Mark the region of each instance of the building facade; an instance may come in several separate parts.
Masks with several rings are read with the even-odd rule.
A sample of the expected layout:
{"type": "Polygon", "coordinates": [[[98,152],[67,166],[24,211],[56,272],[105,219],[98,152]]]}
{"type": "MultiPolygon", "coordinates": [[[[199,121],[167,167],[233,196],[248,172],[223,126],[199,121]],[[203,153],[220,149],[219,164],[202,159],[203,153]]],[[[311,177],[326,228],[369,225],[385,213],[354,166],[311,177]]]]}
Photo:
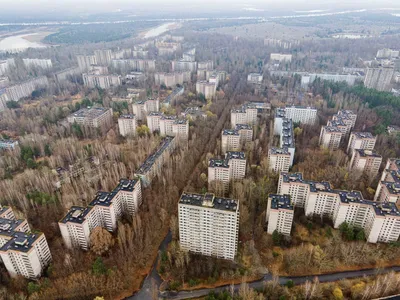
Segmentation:
{"type": "Polygon", "coordinates": [[[372,151],[374,148],[376,141],[376,137],[374,137],[371,133],[367,132],[351,132],[347,148],[347,153],[351,154],[352,156],[353,151],[359,149],[368,150],[372,151]]]}
{"type": "Polygon", "coordinates": [[[275,230],[283,235],[290,236],[292,226],[293,222],[294,212],[294,207],[291,202],[289,195],[282,195],[270,194],[268,197],[268,201],[266,213],[266,221],[268,224],[267,230],[268,234],[272,234],[275,230]]]}
{"type": "Polygon", "coordinates": [[[120,135],[125,136],[132,135],[136,135],[137,121],[135,115],[131,114],[124,114],[126,115],[121,115],[118,119],[118,123],[120,135]]]}
{"type": "Polygon", "coordinates": [[[357,149],[353,151],[351,160],[349,166],[349,170],[351,170],[356,177],[360,176],[364,173],[368,175],[371,180],[375,178],[378,174],[380,166],[382,162],[382,156],[381,156],[370,150],[357,149]]]}

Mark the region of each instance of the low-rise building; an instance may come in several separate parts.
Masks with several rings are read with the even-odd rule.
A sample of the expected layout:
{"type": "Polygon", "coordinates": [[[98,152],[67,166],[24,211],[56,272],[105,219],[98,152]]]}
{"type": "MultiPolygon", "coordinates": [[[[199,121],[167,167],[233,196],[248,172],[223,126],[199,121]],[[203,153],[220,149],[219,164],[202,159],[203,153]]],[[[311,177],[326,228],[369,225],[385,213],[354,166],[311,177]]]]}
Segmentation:
{"type": "Polygon", "coordinates": [[[164,137],[159,146],[155,152],[151,154],[139,168],[134,175],[141,178],[143,186],[147,187],[150,185],[153,178],[158,175],[161,174],[162,168],[166,160],[168,159],[175,148],[175,137],[164,137]]]}
{"type": "Polygon", "coordinates": [[[89,108],[82,108],[76,112],[68,116],[67,119],[70,124],[76,123],[88,127],[95,128],[99,128],[103,130],[108,130],[112,126],[113,122],[113,112],[111,108],[95,107],[91,107],[89,108]]]}
{"type": "Polygon", "coordinates": [[[294,212],[294,207],[291,202],[290,195],[282,195],[270,194],[268,197],[268,201],[266,213],[266,222],[268,223],[267,232],[272,235],[275,230],[283,235],[290,236],[292,226],[293,222],[294,212]]]}
{"type": "Polygon", "coordinates": [[[121,115],[118,119],[118,123],[120,135],[125,136],[132,135],[136,135],[137,121],[135,115],[131,114],[124,114],[126,115],[121,115]]]}
{"type": "Polygon", "coordinates": [[[376,137],[374,137],[371,133],[367,132],[351,132],[347,148],[347,153],[352,154],[354,150],[359,149],[368,150],[372,151],[374,148],[376,141],[376,137]]]}
{"type": "Polygon", "coordinates": [[[364,173],[368,175],[371,180],[377,176],[382,160],[382,156],[381,156],[370,150],[358,149],[354,149],[351,160],[349,165],[349,169],[353,172],[355,176],[360,176],[364,173]]]}
{"type": "Polygon", "coordinates": [[[190,194],[184,192],[181,196],[178,206],[179,233],[180,247],[184,250],[203,255],[216,257],[230,260],[234,260],[237,253],[239,226],[239,201],[237,200],[217,197],[213,194],[190,194]]]}

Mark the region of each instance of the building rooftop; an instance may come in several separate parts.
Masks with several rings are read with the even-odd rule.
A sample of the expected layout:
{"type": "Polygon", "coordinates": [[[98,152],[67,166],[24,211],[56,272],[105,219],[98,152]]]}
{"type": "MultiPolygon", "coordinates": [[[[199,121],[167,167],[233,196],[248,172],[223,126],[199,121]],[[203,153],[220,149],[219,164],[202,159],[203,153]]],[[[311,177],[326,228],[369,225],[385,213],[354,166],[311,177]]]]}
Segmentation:
{"type": "Polygon", "coordinates": [[[225,129],[222,131],[222,135],[232,135],[239,136],[239,134],[238,130],[234,129],[225,129]]]}
{"type": "Polygon", "coordinates": [[[364,139],[372,139],[376,138],[371,134],[373,133],[367,132],[352,132],[351,134],[357,137],[357,138],[364,139]]]}
{"type": "Polygon", "coordinates": [[[290,195],[285,195],[269,194],[269,200],[271,200],[271,209],[281,209],[294,210],[294,207],[291,202],[290,195]]]}
{"type": "Polygon", "coordinates": [[[69,222],[81,224],[85,221],[86,215],[94,208],[92,207],[86,207],[72,206],[63,219],[60,220],[60,223],[67,223],[69,222]]]}
{"type": "Polygon", "coordinates": [[[119,117],[121,119],[134,119],[135,117],[135,115],[133,114],[124,114],[119,117]]]}
{"type": "Polygon", "coordinates": [[[0,251],[8,251],[10,250],[22,252],[29,252],[32,248],[32,247],[35,242],[43,233],[39,233],[31,234],[20,232],[15,232],[12,236],[14,237],[5,243],[0,249],[0,251]]]}
{"type": "Polygon", "coordinates": [[[339,117],[334,119],[333,119],[328,122],[329,125],[335,127],[340,127],[345,126],[346,128],[347,124],[342,120],[343,119],[339,117]]]}
{"type": "Polygon", "coordinates": [[[172,115],[168,116],[163,114],[161,119],[164,120],[175,120],[178,118],[176,116],[172,115]]]}
{"type": "Polygon", "coordinates": [[[0,218],[0,236],[12,236],[16,229],[17,228],[24,222],[27,220],[22,219],[14,220],[2,218],[0,218]]]}
{"type": "Polygon", "coordinates": [[[318,110],[314,107],[306,106],[300,106],[293,105],[289,106],[286,106],[286,109],[291,108],[299,109],[310,110],[316,110],[314,111],[318,110]]]}
{"type": "Polygon", "coordinates": [[[158,116],[163,117],[164,116],[162,112],[151,112],[147,115],[150,116],[158,116]]]}
{"type": "Polygon", "coordinates": [[[169,146],[173,140],[175,138],[171,137],[166,137],[161,141],[160,145],[156,151],[148,157],[145,161],[136,172],[138,174],[144,174],[146,173],[151,169],[155,162],[163,153],[169,146]]]}
{"type": "Polygon", "coordinates": [[[236,130],[253,130],[253,126],[246,124],[236,124],[235,129],[236,130]]]}
{"type": "Polygon", "coordinates": [[[209,167],[214,168],[229,168],[229,161],[225,159],[219,159],[211,158],[209,162],[209,167]]]}
{"type": "Polygon", "coordinates": [[[226,159],[247,159],[245,158],[245,154],[244,152],[234,151],[228,151],[226,154],[226,159]]]}
{"type": "Polygon", "coordinates": [[[272,154],[277,154],[290,155],[290,154],[287,147],[279,148],[278,148],[273,147],[269,149],[269,153],[272,154]]]}
{"type": "Polygon", "coordinates": [[[79,118],[89,118],[93,119],[98,117],[104,114],[110,110],[109,108],[99,107],[89,107],[87,108],[82,108],[76,112],[72,114],[74,117],[79,118]]]}
{"type": "Polygon", "coordinates": [[[174,124],[183,125],[184,124],[188,124],[188,120],[184,119],[176,119],[174,122],[174,124]]]}
{"type": "Polygon", "coordinates": [[[400,195],[400,182],[390,182],[382,181],[381,184],[385,186],[386,186],[387,190],[389,191],[391,195],[400,195]]]}
{"type": "Polygon", "coordinates": [[[325,132],[334,133],[342,133],[340,129],[338,127],[334,126],[323,126],[323,127],[325,131],[325,132]]]}
{"type": "Polygon", "coordinates": [[[179,203],[180,204],[199,206],[216,209],[225,211],[238,212],[239,201],[232,199],[215,197],[215,195],[210,193],[202,194],[198,194],[188,193],[184,192],[181,196],[179,203]]]}
{"type": "Polygon", "coordinates": [[[360,149],[356,149],[353,151],[355,151],[362,157],[381,157],[382,159],[382,156],[377,154],[376,152],[370,150],[360,149]]]}
{"type": "Polygon", "coordinates": [[[276,108],[275,111],[275,117],[278,118],[285,118],[285,109],[283,108],[276,108]]]}

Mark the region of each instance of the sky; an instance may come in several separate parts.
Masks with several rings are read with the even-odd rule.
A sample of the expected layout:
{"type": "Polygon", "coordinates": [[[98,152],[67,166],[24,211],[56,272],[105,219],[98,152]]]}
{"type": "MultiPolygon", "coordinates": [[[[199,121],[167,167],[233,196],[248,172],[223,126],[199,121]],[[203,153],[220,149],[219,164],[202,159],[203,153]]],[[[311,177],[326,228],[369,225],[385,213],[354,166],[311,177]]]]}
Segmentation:
{"type": "Polygon", "coordinates": [[[153,13],[172,12],[220,12],[225,11],[227,12],[238,11],[258,13],[268,11],[277,11],[282,10],[289,11],[326,10],[349,9],[361,9],[394,8],[400,9],[400,1],[398,0],[334,0],[225,0],[0,0],[1,13],[16,14],[20,13],[45,14],[50,12],[58,14],[69,13],[89,14],[120,11],[126,11],[149,14],[153,13]]]}

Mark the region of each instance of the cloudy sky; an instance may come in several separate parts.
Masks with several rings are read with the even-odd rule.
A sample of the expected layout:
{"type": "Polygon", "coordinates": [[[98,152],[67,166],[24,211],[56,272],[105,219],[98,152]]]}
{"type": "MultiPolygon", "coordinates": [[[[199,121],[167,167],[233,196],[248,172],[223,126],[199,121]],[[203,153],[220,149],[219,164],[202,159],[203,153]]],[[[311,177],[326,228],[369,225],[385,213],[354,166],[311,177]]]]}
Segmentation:
{"type": "Polygon", "coordinates": [[[144,0],[0,0],[1,9],[3,13],[31,12],[36,14],[41,12],[46,13],[53,11],[59,13],[65,12],[88,13],[110,12],[119,10],[126,11],[136,11],[140,13],[146,12],[151,13],[169,12],[173,11],[182,12],[193,12],[240,11],[256,12],[282,10],[288,11],[291,10],[296,11],[338,9],[362,9],[395,8],[400,9],[400,0],[351,0],[286,0],[253,0],[249,1],[243,0],[144,0]]]}

